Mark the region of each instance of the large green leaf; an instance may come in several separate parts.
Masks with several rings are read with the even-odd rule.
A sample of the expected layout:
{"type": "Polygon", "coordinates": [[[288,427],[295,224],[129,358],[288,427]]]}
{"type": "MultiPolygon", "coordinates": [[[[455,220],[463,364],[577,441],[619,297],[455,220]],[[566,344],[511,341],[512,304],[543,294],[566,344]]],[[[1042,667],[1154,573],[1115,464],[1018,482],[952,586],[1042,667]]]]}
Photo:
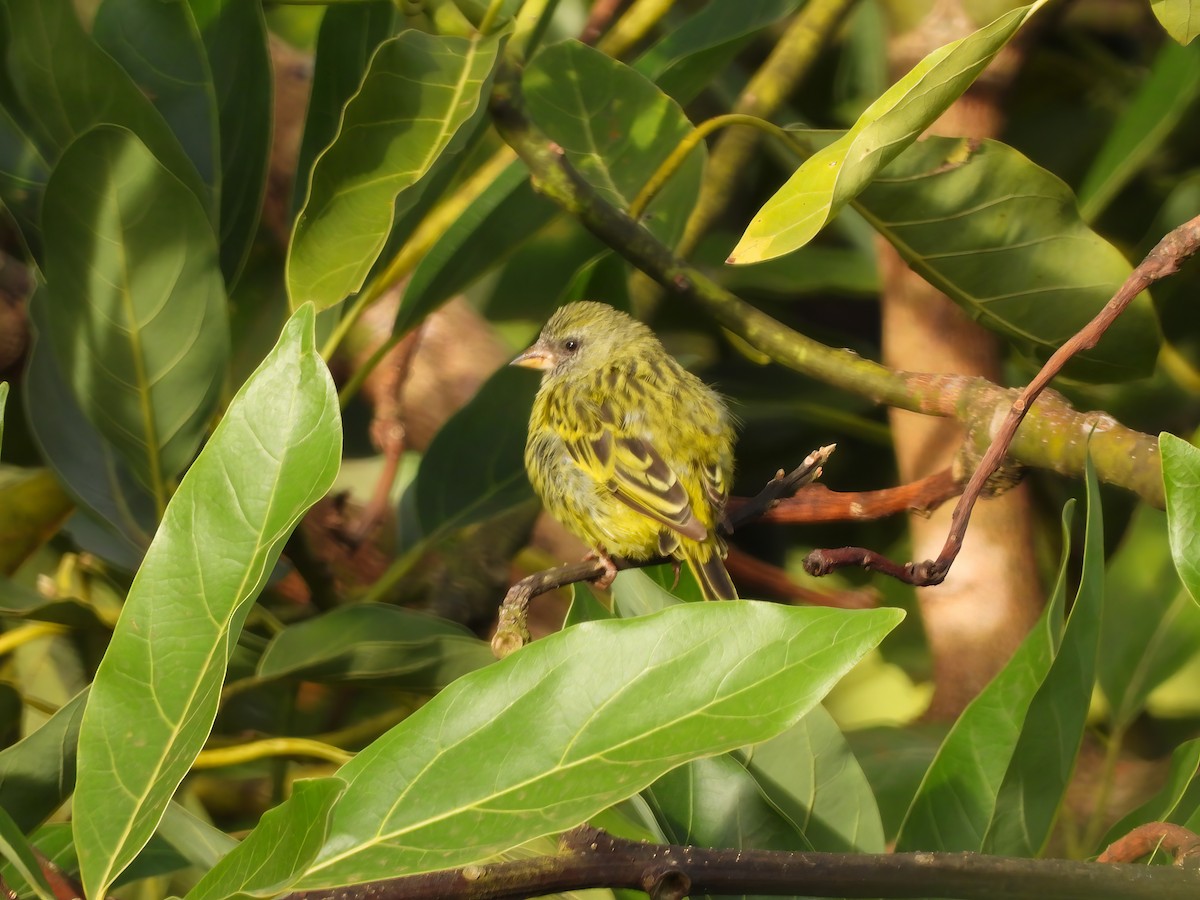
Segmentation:
{"type": "MultiPolygon", "coordinates": [[[[570,40],[549,46],[536,56],[523,75],[523,89],[531,118],[564,151],[569,161],[600,196],[620,209],[626,209],[659,166],[693,128],[680,106],[640,73],[592,48],[570,40]]],[[[642,214],[646,227],[670,247],[678,241],[698,194],[706,154],[702,143],[689,153],[672,177],[642,214]]]]}
{"type": "Polygon", "coordinates": [[[1121,189],[1163,145],[1200,93],[1200,45],[1184,47],[1168,41],[1163,46],[1148,77],[1114,126],[1109,131],[1078,191],[1081,216],[1092,222],[1121,189]]]}
{"type": "Polygon", "coordinates": [[[1194,603],[1200,603],[1200,450],[1172,434],[1163,432],[1159,437],[1170,544],[1175,566],[1194,603]]]}
{"type": "Polygon", "coordinates": [[[288,255],[287,282],[293,306],[312,299],[320,309],[332,306],[359,289],[382,250],[391,229],[397,196],[417,184],[470,121],[482,110],[483,95],[505,35],[501,34],[473,39],[432,35],[409,29],[378,47],[360,89],[345,107],[336,139],[316,160],[307,199],[297,221],[288,255]]]}
{"type": "Polygon", "coordinates": [[[28,133],[51,164],[83,133],[102,122],[120,125],[134,132],[165,167],[200,200],[207,214],[211,212],[214,198],[164,119],[121,66],[95,44],[81,26],[71,0],[2,0],[8,24],[6,61],[12,85],[28,120],[28,133]]]}
{"type": "Polygon", "coordinates": [[[798,826],[816,850],[884,853],[885,843],[880,813],[870,786],[863,771],[833,718],[822,706],[816,706],[793,727],[779,736],[745,751],[745,765],[770,801],[798,826]]]}
{"type": "Polygon", "coordinates": [[[23,387],[26,397],[25,410],[30,430],[43,458],[55,472],[61,485],[88,514],[105,525],[130,554],[138,558],[148,544],[158,521],[153,494],[134,476],[130,467],[112,445],[105,440],[84,414],[76,397],[60,371],[53,348],[48,341],[47,301],[48,293],[43,285],[30,300],[29,311],[37,335],[28,360],[23,387]]]}
{"type": "Polygon", "coordinates": [[[494,665],[464,676],[346,765],[337,773],[350,785],[335,809],[329,841],[311,871],[296,886],[304,890],[471,863],[536,837],[569,828],[638,791],[679,764],[771,738],[796,723],[859,658],[897,624],[903,614],[894,608],[852,612],[731,600],[721,604],[687,604],[631,620],[586,623],[539,640],[494,665]]]}
{"type": "Polygon", "coordinates": [[[1104,542],[1102,513],[1097,479],[1089,455],[1086,467],[1087,510],[1083,555],[1079,584],[1060,646],[1041,686],[1032,700],[1004,778],[997,791],[995,811],[981,850],[992,854],[1026,857],[1038,856],[1047,840],[1070,781],[1083,736],[1094,686],[1104,595],[1104,542]]]}
{"type": "Polygon", "coordinates": [[[343,607],[284,629],[269,643],[259,661],[257,675],[264,679],[284,677],[316,681],[335,681],[385,678],[413,691],[438,691],[461,675],[495,661],[489,644],[456,623],[423,613],[388,605],[368,603],[343,607]]]}
{"type": "MultiPolygon", "coordinates": [[[[952,138],[929,138],[910,147],[859,196],[855,207],[890,242],[917,273],[946,294],[987,327],[1008,335],[1043,361],[1102,309],[1132,270],[1122,253],[1080,220],[1070,189],[1058,178],[1005,145],[987,140],[979,145],[952,138]]],[[[1143,293],[1113,324],[1097,346],[1074,357],[1068,372],[1078,378],[1115,381],[1152,373],[1161,338],[1149,294],[1143,293]]]]}
{"type": "Polygon", "coordinates": [[[217,103],[208,64],[196,25],[185,0],[164,0],[148,3],[143,0],[102,0],[93,22],[92,36],[100,47],[120,64],[163,117],[195,166],[200,176],[215,194],[219,194],[217,103]]]}
{"type": "Polygon", "coordinates": [[[753,263],[786,254],[808,243],[842,207],[865,188],[877,173],[923,133],[967,88],[1045,0],[1006,13],[982,29],[933,51],[879,98],[859,118],[853,127],[841,138],[804,162],[772,198],[757,212],[729,258],[729,263],[753,263]]]}
{"type": "Polygon", "coordinates": [[[43,215],[46,231],[46,276],[50,294],[44,313],[57,360],[89,421],[117,448],[164,506],[171,480],[193,457],[216,405],[229,349],[225,296],[213,233],[198,202],[150,153],[133,132],[104,125],[85,133],[65,151],[46,188],[43,215]]]}
{"type": "Polygon", "coordinates": [[[311,864],[327,839],[331,809],[346,788],[345,782],[335,777],[319,779],[306,779],[295,782],[291,794],[285,802],[264,814],[252,833],[206,874],[187,895],[187,900],[250,900],[254,898],[272,898],[287,891],[311,864]]]}
{"type": "Polygon", "coordinates": [[[996,805],[996,794],[1015,751],[1030,704],[1049,669],[1060,640],[1064,611],[1072,502],[1064,509],[1062,525],[1063,555],[1056,583],[1040,619],[1004,668],[968,706],[953,725],[924,776],[896,838],[895,849],[899,852],[919,850],[937,851],[980,850],[996,805]]]}
{"type": "Polygon", "coordinates": [[[272,91],[274,79],[262,4],[233,0],[187,0],[202,40],[216,98],[219,130],[220,198],[219,238],[221,267],[229,286],[234,284],[244,265],[255,236],[266,186],[272,131],[272,91]]]}
{"type": "Polygon", "coordinates": [[[306,305],[287,323],[278,345],[238,393],[212,437],[183,480],[135,578],[111,642],[97,672],[82,722],[73,825],[87,896],[99,898],[150,837],[174,791],[205,742],[215,716],[227,660],[252,601],[265,584],[284,543],[301,516],[331,485],[341,458],[340,414],[332,379],[314,348],[313,309],[306,305]]]}
{"type": "Polygon", "coordinates": [[[1105,660],[1097,675],[1111,708],[1112,725],[1122,729],[1130,726],[1143,709],[1148,694],[1181,668],[1195,653],[1200,644],[1200,609],[1181,584],[1171,556],[1166,514],[1143,504],[1135,512],[1120,546],[1111,559],[1106,575],[1105,604],[1101,642],[1101,659],[1105,660]]]}
{"type": "Polygon", "coordinates": [[[1191,43],[1200,32],[1200,11],[1195,0],[1151,0],[1151,8],[1165,30],[1178,42],[1186,45],[1191,43]]]}
{"type": "Polygon", "coordinates": [[[309,102],[306,110],[304,131],[298,156],[292,206],[297,211],[303,203],[309,187],[312,166],[319,153],[331,144],[335,137],[345,104],[358,90],[368,64],[378,45],[391,36],[397,11],[392,0],[371,0],[367,2],[331,5],[324,13],[318,33],[309,102]]]}

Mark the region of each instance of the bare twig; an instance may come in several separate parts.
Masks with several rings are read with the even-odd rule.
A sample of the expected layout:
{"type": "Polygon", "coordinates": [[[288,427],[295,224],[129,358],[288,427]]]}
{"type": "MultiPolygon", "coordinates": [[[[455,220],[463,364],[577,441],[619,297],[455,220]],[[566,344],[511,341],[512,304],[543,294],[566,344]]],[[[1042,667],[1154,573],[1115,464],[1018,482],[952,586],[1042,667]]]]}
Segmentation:
{"type": "Polygon", "coordinates": [[[1051,897],[1060,900],[1190,900],[1200,894],[1200,872],[1164,866],[1139,866],[1047,859],[1017,859],[970,853],[931,853],[861,854],[711,849],[641,843],[616,838],[600,830],[584,826],[564,835],[560,843],[563,852],[556,856],[477,865],[332,890],[291,895],[290,900],[426,900],[507,900],[596,887],[636,889],[658,897],[713,894],[795,895],[858,898],[958,898],[962,900],[1022,900],[1029,897],[1051,897]]]}
{"type": "Polygon", "coordinates": [[[761,522],[813,524],[827,522],[858,521],[871,521],[906,512],[928,512],[962,492],[962,484],[949,468],[905,485],[874,491],[852,492],[833,491],[823,484],[807,484],[792,497],[782,500],[773,508],[762,515],[761,522]]]}
{"type": "Polygon", "coordinates": [[[1093,348],[1115,320],[1142,291],[1157,281],[1178,271],[1182,263],[1200,249],[1200,215],[1166,235],[1133,271],[1102,310],[1083,328],[1059,348],[1013,402],[1005,419],[998,429],[956,505],[947,539],[937,559],[908,564],[901,568],[872,551],[859,548],[815,551],[805,563],[807,572],[824,574],[844,565],[863,565],[918,586],[939,584],[943,581],[960,550],[973,507],[989,480],[1005,459],[1019,426],[1036,399],[1073,356],[1082,351],[1093,348]]]}

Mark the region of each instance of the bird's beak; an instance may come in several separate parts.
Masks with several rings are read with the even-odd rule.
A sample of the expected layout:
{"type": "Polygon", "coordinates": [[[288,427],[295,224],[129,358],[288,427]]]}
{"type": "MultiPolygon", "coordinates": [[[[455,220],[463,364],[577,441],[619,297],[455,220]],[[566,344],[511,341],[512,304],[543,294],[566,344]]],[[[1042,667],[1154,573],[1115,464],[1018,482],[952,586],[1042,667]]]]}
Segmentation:
{"type": "Polygon", "coordinates": [[[554,355],[548,351],[539,342],[534,344],[510,362],[511,365],[540,370],[549,370],[554,366],[556,361],[554,355]]]}

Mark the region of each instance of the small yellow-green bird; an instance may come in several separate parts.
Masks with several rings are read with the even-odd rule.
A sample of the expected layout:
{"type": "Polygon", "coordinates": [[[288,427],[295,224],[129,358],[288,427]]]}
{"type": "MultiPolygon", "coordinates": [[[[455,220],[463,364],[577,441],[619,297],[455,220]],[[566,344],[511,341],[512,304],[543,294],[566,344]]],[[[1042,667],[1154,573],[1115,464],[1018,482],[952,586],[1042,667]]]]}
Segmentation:
{"type": "Polygon", "coordinates": [[[549,320],[535,343],[511,363],[544,371],[543,380],[532,409],[525,459],[531,482],[551,514],[590,546],[607,571],[598,583],[606,588],[616,574],[613,555],[641,561],[661,554],[688,563],[707,599],[736,599],[736,592],[722,561],[726,549],[718,530],[732,478],[734,425],[721,397],[672,358],[647,326],[604,303],[575,301],[560,308],[549,320]]]}

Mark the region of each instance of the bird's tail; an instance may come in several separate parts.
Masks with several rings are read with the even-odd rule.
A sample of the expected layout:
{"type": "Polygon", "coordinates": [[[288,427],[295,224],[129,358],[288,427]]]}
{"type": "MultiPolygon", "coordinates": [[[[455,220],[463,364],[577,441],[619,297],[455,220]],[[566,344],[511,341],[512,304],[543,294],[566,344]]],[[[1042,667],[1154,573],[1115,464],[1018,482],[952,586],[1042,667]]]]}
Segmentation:
{"type": "Polygon", "coordinates": [[[694,544],[687,546],[692,542],[685,542],[683,549],[686,561],[698,582],[705,600],[730,600],[739,599],[736,590],[725,567],[720,554],[715,547],[705,544],[694,544]]]}

